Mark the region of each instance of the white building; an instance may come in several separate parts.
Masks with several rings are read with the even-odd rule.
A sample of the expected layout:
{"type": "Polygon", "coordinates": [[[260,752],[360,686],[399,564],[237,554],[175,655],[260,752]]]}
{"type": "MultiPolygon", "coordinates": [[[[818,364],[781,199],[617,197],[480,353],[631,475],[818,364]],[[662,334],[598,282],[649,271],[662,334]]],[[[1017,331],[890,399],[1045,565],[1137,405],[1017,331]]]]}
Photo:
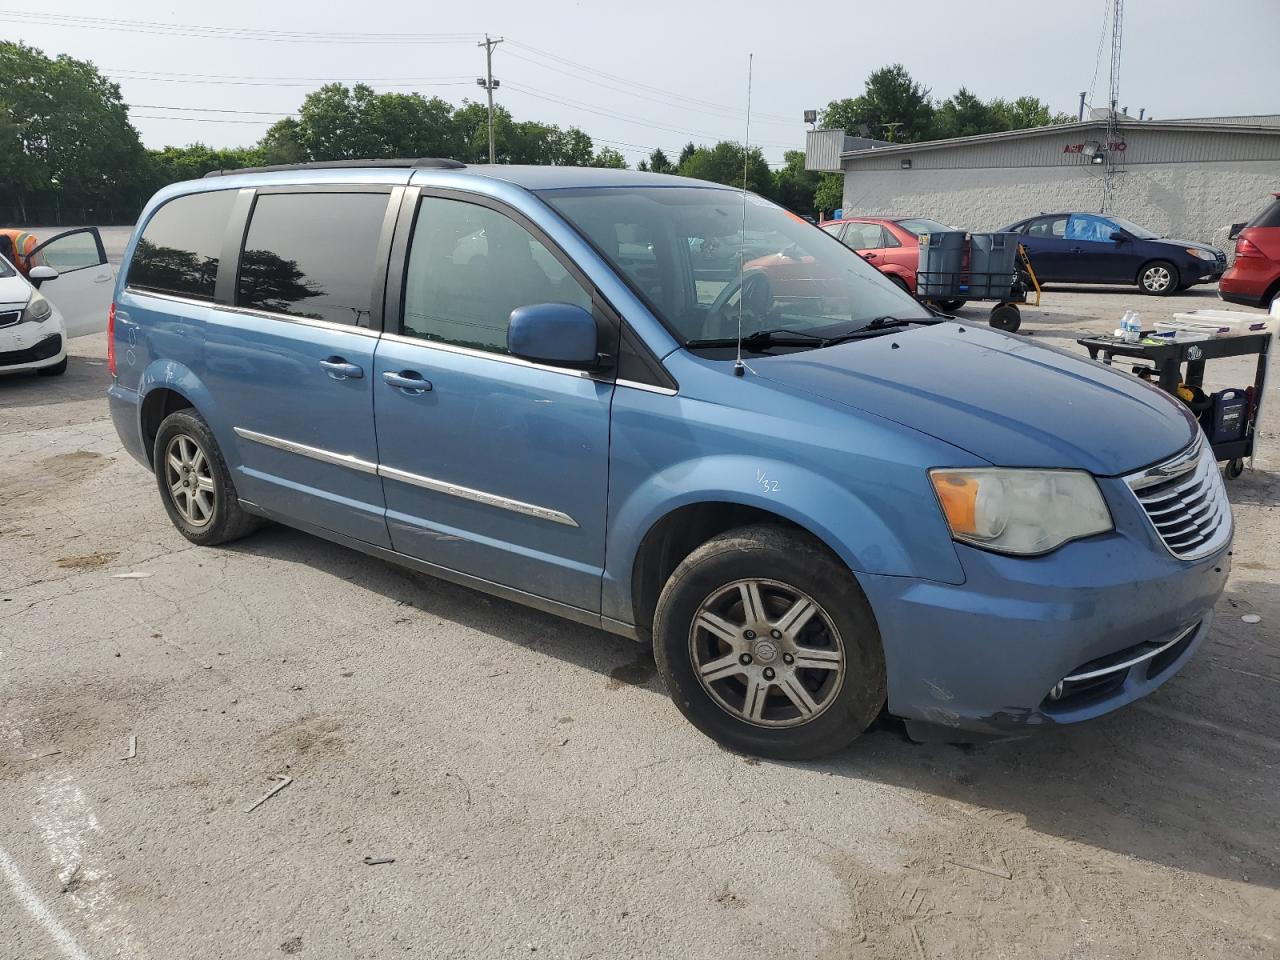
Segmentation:
{"type": "Polygon", "coordinates": [[[1036,213],[1072,211],[1107,212],[1126,217],[1163,235],[1225,245],[1232,225],[1251,219],[1280,187],[1280,115],[1164,121],[1121,118],[1113,138],[1104,119],[921,143],[868,145],[837,130],[817,130],[807,134],[806,163],[807,169],[844,173],[844,215],[925,216],[967,229],[990,231],[1036,213]],[[1112,202],[1103,210],[1103,186],[1110,172],[1112,202]]]}

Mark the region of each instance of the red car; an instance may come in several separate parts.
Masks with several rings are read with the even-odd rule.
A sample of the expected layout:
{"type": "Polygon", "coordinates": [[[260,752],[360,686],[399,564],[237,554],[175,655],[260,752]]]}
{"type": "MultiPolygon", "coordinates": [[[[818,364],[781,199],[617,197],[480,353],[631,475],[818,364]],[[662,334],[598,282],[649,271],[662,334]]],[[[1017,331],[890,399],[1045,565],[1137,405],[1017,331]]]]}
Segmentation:
{"type": "Polygon", "coordinates": [[[1221,278],[1218,292],[1223,300],[1254,306],[1267,306],[1280,295],[1280,193],[1276,193],[1274,201],[1237,235],[1234,263],[1221,278]]]}
{"type": "MultiPolygon", "coordinates": [[[[821,227],[861,255],[909,293],[915,295],[919,255],[918,234],[953,230],[943,224],[925,218],[891,218],[855,217],[825,222],[821,227]]],[[[938,301],[938,306],[948,311],[957,309],[964,304],[964,300],[938,301]]]]}

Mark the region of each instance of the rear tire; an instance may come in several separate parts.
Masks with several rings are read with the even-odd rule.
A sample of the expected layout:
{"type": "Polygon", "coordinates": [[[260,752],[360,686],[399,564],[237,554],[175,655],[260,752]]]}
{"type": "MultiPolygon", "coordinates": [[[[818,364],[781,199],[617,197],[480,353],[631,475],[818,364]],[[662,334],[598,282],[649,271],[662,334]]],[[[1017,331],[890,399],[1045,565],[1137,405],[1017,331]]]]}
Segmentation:
{"type": "Polygon", "coordinates": [[[62,360],[51,366],[40,368],[36,371],[38,376],[50,377],[63,375],[66,371],[68,367],[68,359],[65,355],[62,360]]]}
{"type": "Polygon", "coordinates": [[[154,473],[165,509],[174,525],[190,542],[204,546],[213,546],[243,537],[261,525],[261,520],[242,509],[231,478],[231,473],[207,424],[192,408],[185,408],[169,414],[158,429],[153,450],[154,473]]]}
{"type": "Polygon", "coordinates": [[[938,307],[948,313],[953,313],[965,305],[968,301],[961,299],[952,299],[950,300],[942,300],[936,301],[938,307]]]}
{"type": "Polygon", "coordinates": [[[677,567],[659,597],[653,631],[656,661],[678,710],[704,734],[735,751],[781,760],[808,759],[842,749],[859,737],[876,718],[886,700],[885,668],[880,636],[870,606],[852,574],[824,545],[800,531],[762,523],[729,531],[703,544],[677,567]]]}
{"type": "Polygon", "coordinates": [[[1142,267],[1138,276],[1138,285],[1140,290],[1147,295],[1160,296],[1171,295],[1177,291],[1181,282],[1178,270],[1171,262],[1159,260],[1148,263],[1142,267]]]}

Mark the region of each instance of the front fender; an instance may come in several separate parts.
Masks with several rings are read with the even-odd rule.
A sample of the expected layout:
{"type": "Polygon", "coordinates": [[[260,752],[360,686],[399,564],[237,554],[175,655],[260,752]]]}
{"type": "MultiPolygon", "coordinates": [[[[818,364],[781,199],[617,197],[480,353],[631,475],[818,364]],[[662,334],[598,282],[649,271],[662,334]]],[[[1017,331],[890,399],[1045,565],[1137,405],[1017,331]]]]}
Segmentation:
{"type": "Polygon", "coordinates": [[[822,540],[855,573],[921,577],[951,583],[962,583],[964,578],[953,544],[939,516],[935,524],[925,511],[917,511],[916,522],[901,529],[901,501],[912,493],[885,477],[886,499],[874,504],[825,476],[791,462],[755,456],[724,454],[675,463],[652,475],[611,504],[602,599],[603,615],[628,623],[633,619],[632,572],[644,536],[665,516],[682,507],[700,503],[728,503],[757,508],[788,520],[822,540]],[[900,505],[885,509],[890,500],[900,505]]]}

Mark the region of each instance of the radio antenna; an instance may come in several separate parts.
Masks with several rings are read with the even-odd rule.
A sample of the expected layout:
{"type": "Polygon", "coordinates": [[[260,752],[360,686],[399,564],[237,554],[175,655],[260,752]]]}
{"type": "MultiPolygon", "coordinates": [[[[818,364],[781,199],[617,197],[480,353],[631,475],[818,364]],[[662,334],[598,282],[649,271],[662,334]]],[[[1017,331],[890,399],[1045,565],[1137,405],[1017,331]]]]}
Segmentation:
{"type": "Polygon", "coordinates": [[[735,376],[742,377],[746,369],[742,357],[742,332],[743,310],[745,298],[744,266],[745,260],[745,230],[747,215],[747,192],[748,184],[750,123],[753,67],[753,55],[749,52],[746,115],[746,123],[743,148],[744,152],[742,195],[742,211],[739,262],[738,319],[736,357],[733,371],[735,376]]]}

